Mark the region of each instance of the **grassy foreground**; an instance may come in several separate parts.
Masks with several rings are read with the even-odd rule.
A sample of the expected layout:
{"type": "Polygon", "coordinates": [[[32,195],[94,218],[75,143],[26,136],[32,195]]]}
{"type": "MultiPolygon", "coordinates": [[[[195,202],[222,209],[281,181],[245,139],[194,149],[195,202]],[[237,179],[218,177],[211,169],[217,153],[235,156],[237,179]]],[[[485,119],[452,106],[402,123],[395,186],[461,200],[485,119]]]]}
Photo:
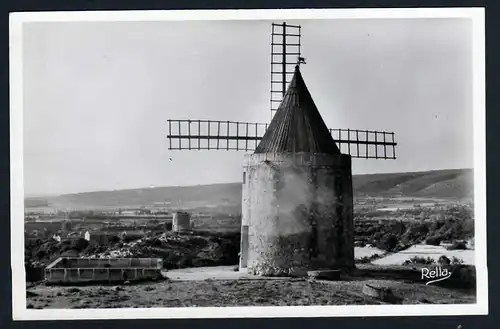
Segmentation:
{"type": "Polygon", "coordinates": [[[403,299],[402,304],[448,304],[475,303],[475,292],[443,288],[443,287],[390,280],[362,279],[349,281],[310,281],[302,279],[246,280],[166,281],[133,285],[117,286],[51,287],[43,285],[38,285],[27,289],[27,308],[127,308],[172,307],[259,306],[327,305],[351,305],[384,304],[384,302],[362,295],[362,286],[368,283],[392,288],[395,294],[403,299]]]}

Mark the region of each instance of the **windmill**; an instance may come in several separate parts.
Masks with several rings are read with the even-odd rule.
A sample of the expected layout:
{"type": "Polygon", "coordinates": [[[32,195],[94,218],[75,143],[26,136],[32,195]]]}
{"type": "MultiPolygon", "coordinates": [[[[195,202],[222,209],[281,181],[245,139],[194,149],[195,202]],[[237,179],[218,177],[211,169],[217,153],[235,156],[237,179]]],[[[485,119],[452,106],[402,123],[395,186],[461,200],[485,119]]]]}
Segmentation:
{"type": "Polygon", "coordinates": [[[254,152],[246,155],[243,176],[243,186],[240,269],[246,269],[249,273],[263,275],[296,275],[315,268],[349,268],[354,267],[352,215],[352,187],[351,158],[378,159],[396,159],[394,133],[384,131],[330,128],[325,125],[313,101],[300,72],[300,65],[307,63],[301,52],[301,26],[284,23],[278,24],[273,23],[271,37],[271,76],[270,101],[271,123],[206,120],[168,120],[169,150],[230,150],[254,152]]]}

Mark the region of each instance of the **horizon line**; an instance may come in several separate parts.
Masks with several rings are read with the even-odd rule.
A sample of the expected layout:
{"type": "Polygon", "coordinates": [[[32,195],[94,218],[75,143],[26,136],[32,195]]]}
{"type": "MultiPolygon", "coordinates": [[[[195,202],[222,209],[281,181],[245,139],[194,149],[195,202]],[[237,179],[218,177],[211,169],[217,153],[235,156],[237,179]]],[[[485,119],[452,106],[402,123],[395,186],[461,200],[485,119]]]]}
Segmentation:
{"type": "MultiPolygon", "coordinates": [[[[242,182],[235,181],[231,182],[223,182],[203,184],[195,184],[177,185],[155,186],[146,186],[130,188],[118,189],[108,189],[96,190],[77,192],[72,192],[56,194],[34,195],[36,194],[29,195],[25,195],[24,199],[56,197],[60,196],[69,195],[74,195],[92,193],[112,192],[125,191],[129,191],[146,189],[165,188],[171,188],[178,187],[176,188],[189,187],[196,187],[216,185],[233,184],[241,184],[242,182]]],[[[408,171],[394,172],[366,173],[354,174],[351,176],[385,175],[392,174],[424,173],[440,171],[469,170],[475,169],[471,167],[466,167],[464,168],[435,169],[429,170],[408,171]]]]}

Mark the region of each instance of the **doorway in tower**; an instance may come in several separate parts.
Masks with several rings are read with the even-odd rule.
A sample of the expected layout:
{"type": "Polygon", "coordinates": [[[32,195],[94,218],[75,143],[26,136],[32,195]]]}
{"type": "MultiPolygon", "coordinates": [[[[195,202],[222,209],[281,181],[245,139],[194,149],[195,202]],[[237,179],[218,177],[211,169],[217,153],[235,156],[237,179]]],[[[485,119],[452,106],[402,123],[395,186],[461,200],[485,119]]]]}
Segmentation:
{"type": "Polygon", "coordinates": [[[248,258],[248,252],[249,246],[248,237],[249,227],[248,225],[244,225],[242,226],[241,235],[241,239],[240,260],[240,268],[247,268],[248,258]]]}

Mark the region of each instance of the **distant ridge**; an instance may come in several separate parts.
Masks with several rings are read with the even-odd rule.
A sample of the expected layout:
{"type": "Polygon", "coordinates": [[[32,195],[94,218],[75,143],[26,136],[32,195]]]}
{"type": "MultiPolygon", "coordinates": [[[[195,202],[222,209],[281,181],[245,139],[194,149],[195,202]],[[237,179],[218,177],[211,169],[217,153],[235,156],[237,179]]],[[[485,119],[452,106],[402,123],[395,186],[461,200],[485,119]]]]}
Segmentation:
{"type": "MultiPolygon", "coordinates": [[[[157,206],[169,208],[193,208],[202,210],[213,209],[223,212],[238,212],[241,204],[241,183],[220,184],[174,187],[161,187],[108,191],[90,192],[47,197],[26,198],[26,207],[43,207],[47,205],[52,208],[86,209],[93,208],[120,208],[147,206],[157,206]]],[[[453,169],[422,172],[353,175],[353,184],[355,195],[360,196],[398,196],[440,198],[460,198],[471,197],[473,193],[473,169],[453,169]]]]}

